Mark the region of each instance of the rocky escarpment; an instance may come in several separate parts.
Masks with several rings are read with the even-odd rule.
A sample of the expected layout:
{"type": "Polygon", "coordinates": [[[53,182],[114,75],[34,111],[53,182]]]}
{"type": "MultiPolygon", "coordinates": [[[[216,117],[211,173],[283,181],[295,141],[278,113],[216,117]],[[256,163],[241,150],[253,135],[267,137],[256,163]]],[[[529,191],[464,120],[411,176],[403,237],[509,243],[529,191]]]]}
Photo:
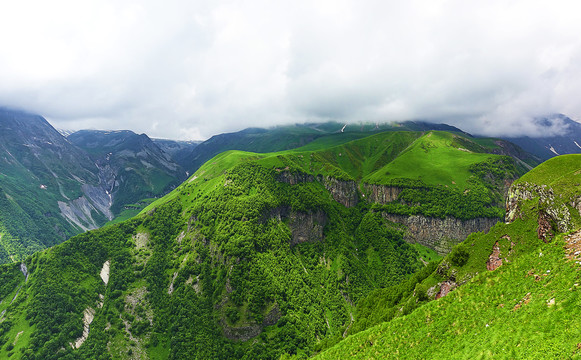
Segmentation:
{"type": "Polygon", "coordinates": [[[449,217],[443,219],[416,215],[408,216],[383,213],[384,218],[392,222],[403,224],[406,228],[404,238],[407,242],[414,243],[419,243],[432,249],[442,255],[449,253],[453,246],[465,240],[467,236],[474,232],[482,231],[486,232],[500,220],[496,218],[478,218],[465,220],[449,217]]]}
{"type": "Polygon", "coordinates": [[[292,172],[287,170],[289,169],[284,169],[277,174],[276,179],[277,181],[290,184],[291,185],[295,185],[300,183],[311,182],[315,181],[315,177],[309,174],[301,172],[292,172]]]}
{"type": "Polygon", "coordinates": [[[336,201],[347,207],[351,207],[356,206],[359,201],[359,195],[358,186],[355,181],[351,181],[339,180],[335,178],[330,177],[326,177],[322,180],[325,187],[331,194],[335,201],[336,201]]]}
{"type": "MultiPolygon", "coordinates": [[[[513,185],[509,191],[506,204],[506,222],[510,223],[514,221],[518,218],[522,217],[522,202],[529,200],[538,199],[538,238],[546,241],[552,237],[555,230],[562,233],[565,233],[571,230],[571,215],[568,208],[561,198],[557,199],[552,188],[546,185],[538,185],[525,182],[513,185]]],[[[572,199],[569,204],[576,209],[581,204],[577,204],[578,199],[572,199]]]]}
{"type": "Polygon", "coordinates": [[[363,184],[363,188],[366,194],[369,201],[374,203],[385,204],[397,200],[402,190],[401,188],[392,186],[372,184],[363,184]]]}
{"type": "Polygon", "coordinates": [[[312,182],[316,181],[321,182],[330,193],[334,200],[347,207],[356,206],[359,201],[359,192],[357,182],[350,180],[340,180],[332,177],[319,175],[315,177],[316,176],[301,172],[292,172],[287,169],[280,170],[276,177],[276,181],[287,183],[291,185],[295,185],[301,183],[312,182]]]}
{"type": "Polygon", "coordinates": [[[271,210],[263,219],[266,220],[273,218],[279,221],[284,221],[288,220],[288,225],[291,231],[291,238],[290,245],[293,246],[305,242],[311,242],[322,241],[324,237],[323,232],[324,228],[328,221],[327,216],[324,212],[320,210],[305,212],[292,211],[291,207],[283,206],[271,210]]]}

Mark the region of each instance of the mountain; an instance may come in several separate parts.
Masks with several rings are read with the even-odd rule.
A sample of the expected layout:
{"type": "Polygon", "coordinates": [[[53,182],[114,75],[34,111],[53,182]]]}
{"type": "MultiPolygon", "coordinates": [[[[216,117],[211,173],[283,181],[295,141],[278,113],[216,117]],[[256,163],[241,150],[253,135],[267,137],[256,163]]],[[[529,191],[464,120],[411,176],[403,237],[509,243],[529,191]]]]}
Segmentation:
{"type": "Polygon", "coordinates": [[[99,176],[107,186],[107,192],[111,199],[111,211],[116,215],[120,213],[124,206],[140,199],[159,196],[164,194],[181,183],[186,177],[185,171],[165,152],[145,134],[139,135],[127,130],[114,131],[81,130],[66,137],[71,143],[87,152],[99,169],[99,176]]]}
{"type": "Polygon", "coordinates": [[[157,197],[163,195],[181,183],[186,177],[185,171],[145,135],[137,135],[129,131],[111,132],[85,131],[71,134],[70,139],[65,138],[41,116],[0,107],[0,263],[19,260],[28,255],[59,243],[82,231],[98,228],[121,213],[126,207],[139,208],[142,204],[134,204],[145,197],[157,197]]]}
{"type": "Polygon", "coordinates": [[[557,114],[553,116],[535,119],[537,125],[542,129],[542,134],[550,134],[555,133],[555,128],[559,129],[558,135],[535,137],[521,136],[523,137],[507,137],[506,140],[518,145],[529,153],[533,154],[543,160],[546,160],[557,155],[581,153],[581,124],[561,114],[557,114]]]}
{"type": "MultiPolygon", "coordinates": [[[[103,223],[108,215],[106,203],[108,199],[104,191],[100,191],[99,182],[95,165],[85,152],[71,144],[41,116],[1,108],[0,113],[0,200],[2,204],[0,212],[0,231],[3,235],[0,239],[0,246],[9,257],[16,261],[24,255],[56,244],[84,229],[96,227],[98,223],[103,223]]],[[[6,261],[6,256],[0,256],[0,261],[6,261]]]]}
{"type": "Polygon", "coordinates": [[[353,335],[319,355],[316,359],[359,358],[444,358],[451,359],[484,358],[538,359],[575,358],[580,356],[578,335],[581,323],[575,314],[581,303],[578,293],[579,285],[581,228],[581,155],[564,155],[550,159],[526,174],[512,185],[507,201],[507,222],[497,224],[486,234],[474,234],[456,248],[436,267],[431,275],[423,274],[402,286],[378,291],[359,303],[353,335]]]}
{"type": "Polygon", "coordinates": [[[185,169],[188,162],[188,158],[191,154],[194,148],[204,141],[183,141],[164,139],[158,139],[154,138],[153,140],[156,145],[160,147],[164,152],[171,156],[172,160],[174,161],[185,169]]]}
{"type": "Polygon", "coordinates": [[[409,121],[400,123],[372,123],[346,124],[334,122],[297,124],[288,126],[279,126],[267,129],[259,128],[248,128],[238,132],[216,135],[198,145],[181,162],[182,166],[191,173],[195,172],[200,166],[213,157],[227,150],[238,150],[265,153],[293,149],[307,145],[317,139],[321,140],[325,138],[323,142],[326,146],[337,145],[384,131],[421,131],[436,130],[456,132],[465,134],[459,129],[448,125],[409,121]]]}
{"type": "MultiPolygon", "coordinates": [[[[512,156],[491,154],[501,148],[494,139],[475,139],[461,133],[434,131],[386,131],[349,141],[336,137],[320,138],[301,149],[262,154],[230,150],[211,159],[168,195],[154,202],[133,219],[79,235],[59,245],[35,254],[21,262],[0,267],[0,358],[52,359],[63,358],[252,358],[307,357],[342,340],[358,322],[358,304],[383,289],[426,280],[438,264],[424,265],[467,237],[468,228],[484,232],[504,217],[504,196],[510,183],[524,172],[524,165],[512,156]],[[427,229],[436,236],[424,236],[427,229]]],[[[457,250],[448,256],[462,260],[464,253],[457,250]]]]}

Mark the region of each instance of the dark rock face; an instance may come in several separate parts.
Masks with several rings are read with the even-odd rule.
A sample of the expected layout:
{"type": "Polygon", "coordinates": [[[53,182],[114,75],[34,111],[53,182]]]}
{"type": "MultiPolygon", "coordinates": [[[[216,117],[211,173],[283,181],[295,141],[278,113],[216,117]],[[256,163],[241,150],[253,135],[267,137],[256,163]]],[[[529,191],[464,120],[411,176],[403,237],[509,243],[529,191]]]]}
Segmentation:
{"type": "Polygon", "coordinates": [[[322,241],[324,237],[323,233],[324,227],[327,222],[327,217],[325,213],[319,210],[307,213],[299,212],[292,212],[289,216],[289,225],[292,234],[291,245],[292,246],[305,242],[311,242],[322,241]]]}
{"type": "MultiPolygon", "coordinates": [[[[433,249],[442,255],[447,254],[453,246],[466,239],[468,235],[474,232],[486,232],[500,220],[495,218],[479,218],[467,220],[462,220],[450,217],[444,219],[428,217],[420,215],[408,216],[382,213],[386,220],[404,225],[407,229],[405,233],[405,241],[412,243],[419,243],[433,249]]],[[[278,208],[271,211],[265,218],[288,219],[292,234],[291,246],[308,241],[321,241],[323,237],[323,229],[327,220],[326,215],[320,211],[305,213],[292,212],[290,208],[278,208]]],[[[314,176],[299,172],[291,172],[286,169],[278,170],[277,180],[293,185],[301,183],[318,181],[322,183],[336,201],[347,207],[356,206],[362,196],[356,181],[340,180],[332,177],[314,176]]],[[[373,184],[362,184],[363,191],[367,196],[367,201],[384,204],[397,200],[403,189],[397,187],[373,184]]]]}
{"type": "Polygon", "coordinates": [[[398,197],[402,190],[401,188],[383,185],[369,184],[363,184],[363,188],[368,195],[368,201],[376,203],[385,204],[397,200],[398,197]]]}
{"type": "Polygon", "coordinates": [[[295,185],[300,183],[311,182],[315,181],[315,177],[309,174],[304,173],[300,172],[292,172],[284,170],[279,173],[276,178],[279,182],[287,183],[291,185],[295,185]]]}
{"type": "Polygon", "coordinates": [[[295,212],[288,206],[283,206],[271,210],[264,216],[263,221],[273,218],[279,221],[284,221],[288,219],[288,225],[291,231],[291,240],[290,245],[293,246],[305,242],[311,242],[322,241],[324,238],[323,230],[328,221],[327,216],[323,211],[319,210],[312,212],[295,212]]]}
{"type": "Polygon", "coordinates": [[[282,170],[276,170],[280,172],[276,176],[276,180],[280,182],[287,183],[291,185],[295,185],[301,183],[320,181],[331,194],[334,200],[347,207],[356,206],[359,201],[359,195],[358,186],[355,181],[350,181],[340,180],[329,176],[324,177],[320,175],[316,177],[312,175],[300,172],[291,172],[286,169],[282,170]]]}
{"type": "Polygon", "coordinates": [[[434,250],[441,255],[445,255],[451,250],[453,246],[465,240],[467,236],[474,232],[486,232],[500,220],[493,218],[478,218],[467,220],[462,220],[450,217],[444,219],[427,217],[420,215],[407,216],[382,213],[385,219],[393,222],[402,224],[407,228],[404,235],[404,239],[408,242],[413,243],[417,242],[434,250]]]}
{"type": "MultiPolygon", "coordinates": [[[[565,233],[571,230],[571,215],[566,205],[556,201],[553,190],[550,186],[532,184],[524,182],[511,186],[507,199],[506,206],[506,222],[512,222],[521,216],[521,211],[520,207],[522,202],[528,200],[538,198],[539,217],[538,222],[539,226],[537,230],[539,239],[546,241],[553,236],[553,227],[561,233],[565,233]]],[[[574,199],[571,205],[577,205],[574,199]]]]}
{"type": "Polygon", "coordinates": [[[329,177],[325,177],[323,181],[324,186],[331,194],[334,200],[340,203],[346,207],[351,207],[356,206],[359,201],[359,193],[357,183],[354,181],[344,181],[329,177]]]}

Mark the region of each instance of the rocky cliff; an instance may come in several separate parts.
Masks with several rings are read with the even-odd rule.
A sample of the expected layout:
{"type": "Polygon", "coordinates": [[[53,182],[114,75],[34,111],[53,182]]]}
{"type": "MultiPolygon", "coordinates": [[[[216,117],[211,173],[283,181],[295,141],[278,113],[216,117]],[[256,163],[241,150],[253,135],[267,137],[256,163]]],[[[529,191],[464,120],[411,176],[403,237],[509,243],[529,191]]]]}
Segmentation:
{"type": "Polygon", "coordinates": [[[571,218],[571,214],[567,204],[581,212],[579,202],[579,198],[575,197],[571,199],[564,199],[560,196],[556,197],[553,189],[547,185],[539,185],[527,182],[512,185],[510,188],[506,203],[506,222],[511,223],[522,216],[523,206],[524,202],[530,200],[536,200],[538,212],[538,237],[546,241],[553,236],[554,231],[565,233],[572,229],[571,218]]]}
{"type": "MultiPolygon", "coordinates": [[[[383,212],[383,216],[386,220],[403,225],[405,229],[405,240],[410,243],[419,243],[432,249],[443,255],[448,253],[453,246],[465,240],[468,235],[474,232],[486,232],[500,220],[499,218],[487,218],[481,217],[467,220],[463,220],[452,217],[441,218],[418,215],[406,216],[383,212]]],[[[291,172],[284,168],[277,175],[277,180],[293,185],[301,183],[318,181],[322,183],[336,201],[347,207],[356,206],[360,199],[365,199],[370,203],[386,204],[397,200],[403,189],[399,187],[365,183],[361,184],[363,194],[360,194],[359,185],[354,181],[341,180],[326,176],[315,176],[300,172],[291,172]]],[[[323,228],[326,222],[326,215],[320,212],[312,213],[293,213],[288,209],[274,209],[269,216],[281,219],[289,219],[289,226],[292,232],[292,244],[308,241],[314,241],[321,240],[323,236],[323,228]]]]}
{"type": "Polygon", "coordinates": [[[495,218],[478,218],[465,220],[449,217],[443,219],[423,216],[419,215],[406,216],[383,213],[383,217],[389,221],[402,224],[406,227],[404,238],[411,243],[419,243],[437,251],[441,256],[449,253],[453,246],[465,240],[467,236],[474,232],[486,232],[500,220],[495,218]]]}
{"type": "Polygon", "coordinates": [[[368,201],[375,203],[384,204],[397,200],[398,197],[402,190],[401,188],[397,187],[383,185],[371,184],[363,184],[363,188],[367,196],[368,201]]]}

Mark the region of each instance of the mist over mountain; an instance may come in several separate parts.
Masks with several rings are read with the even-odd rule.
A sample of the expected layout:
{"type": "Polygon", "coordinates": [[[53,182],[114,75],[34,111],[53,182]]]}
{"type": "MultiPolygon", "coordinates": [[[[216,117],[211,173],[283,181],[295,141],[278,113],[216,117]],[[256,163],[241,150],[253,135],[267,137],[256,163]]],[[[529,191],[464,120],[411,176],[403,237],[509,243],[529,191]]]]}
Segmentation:
{"type": "Polygon", "coordinates": [[[562,114],[559,114],[548,117],[536,118],[535,123],[542,129],[539,136],[503,137],[506,139],[518,145],[527,151],[545,160],[558,155],[581,153],[581,124],[562,114]]]}

